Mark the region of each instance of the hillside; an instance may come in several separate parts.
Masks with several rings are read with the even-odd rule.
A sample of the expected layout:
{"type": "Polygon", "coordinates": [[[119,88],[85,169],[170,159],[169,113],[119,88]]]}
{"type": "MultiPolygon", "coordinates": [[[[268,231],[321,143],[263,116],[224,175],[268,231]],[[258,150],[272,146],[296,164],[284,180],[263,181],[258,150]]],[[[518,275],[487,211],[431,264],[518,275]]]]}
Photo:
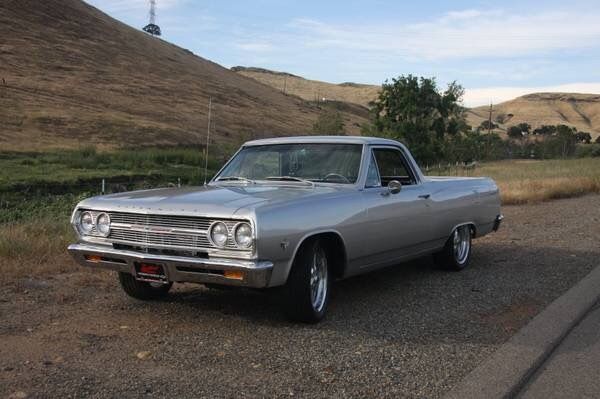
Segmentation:
{"type": "MultiPolygon", "coordinates": [[[[189,144],[197,145],[204,137],[207,124],[207,108],[209,96],[213,98],[215,141],[236,141],[240,138],[309,133],[321,110],[297,97],[283,94],[279,91],[196,56],[188,51],[120,23],[80,0],[3,0],[0,6],[0,150],[30,150],[54,147],[75,147],[91,143],[106,147],[126,145],[189,144]]],[[[343,111],[349,133],[357,134],[363,118],[343,111]]]]}
{"type": "MultiPolygon", "coordinates": [[[[579,130],[588,132],[594,137],[600,136],[600,94],[550,93],[533,93],[502,103],[493,106],[492,120],[500,114],[506,115],[505,127],[524,122],[531,124],[533,128],[543,125],[549,125],[564,124],[575,127],[579,130]]],[[[469,115],[469,123],[473,126],[477,126],[484,120],[488,120],[489,106],[471,108],[469,115]]]]}
{"type": "Polygon", "coordinates": [[[291,74],[284,72],[278,72],[260,68],[236,66],[231,69],[240,74],[254,79],[260,82],[273,87],[281,91],[285,88],[285,92],[291,94],[298,96],[308,101],[313,101],[324,98],[330,100],[357,104],[367,108],[368,103],[376,99],[380,88],[380,86],[353,83],[349,83],[334,84],[320,81],[310,80],[291,74]]]}
{"type": "MultiPolygon", "coordinates": [[[[494,121],[499,114],[507,115],[505,123],[500,126],[501,130],[525,121],[535,128],[545,124],[555,125],[564,124],[576,127],[579,131],[587,131],[594,137],[600,135],[600,94],[542,93],[532,93],[494,106],[493,117],[494,121]]],[[[313,101],[317,98],[326,98],[366,106],[371,101],[377,98],[378,86],[366,85],[352,83],[336,84],[310,80],[284,72],[276,72],[260,68],[244,67],[234,67],[232,70],[280,90],[286,87],[286,92],[313,101]]],[[[468,109],[467,116],[469,124],[476,128],[484,120],[488,119],[489,105],[468,109]]]]}

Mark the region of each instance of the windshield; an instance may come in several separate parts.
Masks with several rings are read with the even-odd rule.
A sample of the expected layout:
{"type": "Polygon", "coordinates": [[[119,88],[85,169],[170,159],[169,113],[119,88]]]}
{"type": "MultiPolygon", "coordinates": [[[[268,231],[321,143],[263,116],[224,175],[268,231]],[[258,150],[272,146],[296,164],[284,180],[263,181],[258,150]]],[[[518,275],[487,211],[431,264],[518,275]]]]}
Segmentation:
{"type": "Polygon", "coordinates": [[[215,180],[233,180],[244,181],[267,180],[323,182],[349,184],[355,183],[358,177],[362,151],[362,144],[331,144],[299,143],[297,144],[282,144],[244,147],[231,161],[215,180]]]}

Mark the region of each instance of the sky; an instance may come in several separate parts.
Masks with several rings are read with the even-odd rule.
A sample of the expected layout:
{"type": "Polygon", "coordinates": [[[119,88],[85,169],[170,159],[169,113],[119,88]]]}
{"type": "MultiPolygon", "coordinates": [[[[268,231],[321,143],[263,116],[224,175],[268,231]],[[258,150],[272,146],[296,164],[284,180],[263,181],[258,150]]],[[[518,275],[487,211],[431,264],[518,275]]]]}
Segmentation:
{"type": "MultiPolygon", "coordinates": [[[[157,0],[157,23],[163,31],[162,38],[226,67],[243,65],[288,72],[307,78],[335,83],[350,82],[378,84],[397,76],[409,74],[435,78],[441,88],[455,80],[466,88],[464,104],[470,106],[498,103],[526,93],[545,91],[600,93],[600,1],[506,0],[501,2],[460,0],[453,1],[351,0],[228,0],[157,0]]],[[[149,0],[86,0],[91,4],[124,23],[140,29],[148,22],[149,0]]]]}

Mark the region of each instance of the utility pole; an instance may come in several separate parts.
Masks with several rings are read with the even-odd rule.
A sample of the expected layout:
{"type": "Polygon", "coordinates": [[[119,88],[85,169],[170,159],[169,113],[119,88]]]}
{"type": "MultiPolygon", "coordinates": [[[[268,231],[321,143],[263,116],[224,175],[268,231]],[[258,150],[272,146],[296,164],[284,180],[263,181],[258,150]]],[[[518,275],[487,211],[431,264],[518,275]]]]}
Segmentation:
{"type": "Polygon", "coordinates": [[[284,75],[284,79],[283,94],[286,94],[287,86],[287,75],[284,75]]]}
{"type": "Polygon", "coordinates": [[[489,112],[488,127],[488,135],[491,134],[492,120],[492,111],[493,109],[492,102],[490,102],[489,112]]]}
{"type": "Polygon", "coordinates": [[[491,133],[492,123],[492,116],[493,106],[491,101],[490,103],[488,119],[488,134],[485,141],[486,145],[485,154],[486,154],[486,158],[489,158],[490,148],[491,133]]]}
{"type": "Polygon", "coordinates": [[[212,101],[212,97],[209,97],[208,114],[207,136],[206,144],[205,149],[205,160],[204,181],[204,185],[208,184],[207,183],[207,175],[208,163],[209,147],[210,135],[211,121],[212,101]]]}

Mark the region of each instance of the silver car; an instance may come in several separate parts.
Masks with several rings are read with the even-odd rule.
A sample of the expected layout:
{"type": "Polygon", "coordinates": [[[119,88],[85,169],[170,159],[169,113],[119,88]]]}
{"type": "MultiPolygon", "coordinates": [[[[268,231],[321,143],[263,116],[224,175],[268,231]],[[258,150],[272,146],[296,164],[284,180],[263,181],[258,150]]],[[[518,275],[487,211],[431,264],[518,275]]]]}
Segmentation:
{"type": "Polygon", "coordinates": [[[499,190],[493,180],[486,178],[425,177],[405,146],[393,140],[365,137],[308,136],[259,140],[246,143],[206,186],[198,187],[154,189],[94,197],[80,202],[72,214],[72,224],[79,237],[78,243],[69,246],[69,251],[81,265],[116,270],[122,287],[129,296],[140,299],[154,299],[166,295],[174,282],[196,282],[210,287],[229,286],[260,288],[280,287],[284,311],[294,320],[316,322],[325,316],[334,280],[357,275],[433,253],[436,263],[453,270],[463,270],[469,263],[472,238],[480,237],[498,229],[501,221],[499,190]]]}

